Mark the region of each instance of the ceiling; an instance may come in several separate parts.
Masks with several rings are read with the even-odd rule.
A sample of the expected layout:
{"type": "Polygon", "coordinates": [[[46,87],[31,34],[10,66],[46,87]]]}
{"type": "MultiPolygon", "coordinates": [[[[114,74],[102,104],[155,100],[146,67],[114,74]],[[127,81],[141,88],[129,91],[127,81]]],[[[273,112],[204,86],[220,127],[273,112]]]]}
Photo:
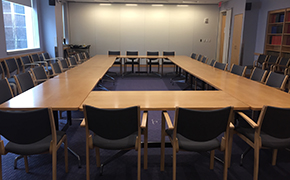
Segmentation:
{"type": "MultiPolygon", "coordinates": [[[[101,2],[118,3],[140,3],[157,4],[217,4],[222,1],[220,0],[67,0],[65,1],[82,2],[101,2]]],[[[221,2],[225,2],[229,0],[224,0],[221,2]]]]}

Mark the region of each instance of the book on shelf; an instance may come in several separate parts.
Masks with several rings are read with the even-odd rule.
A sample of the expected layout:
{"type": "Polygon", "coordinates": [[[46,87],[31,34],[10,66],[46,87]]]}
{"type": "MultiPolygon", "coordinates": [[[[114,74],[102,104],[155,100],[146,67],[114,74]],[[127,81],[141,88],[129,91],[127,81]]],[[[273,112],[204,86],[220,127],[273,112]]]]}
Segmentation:
{"type": "Polygon", "coordinates": [[[290,22],[290,12],[287,12],[287,14],[286,21],[289,22],[290,22]]]}
{"type": "Polygon", "coordinates": [[[270,39],[270,40],[269,44],[276,45],[281,45],[282,40],[282,36],[272,36],[270,39]]]}
{"type": "Polygon", "coordinates": [[[286,41],[286,45],[290,45],[290,37],[287,37],[286,41]]]}

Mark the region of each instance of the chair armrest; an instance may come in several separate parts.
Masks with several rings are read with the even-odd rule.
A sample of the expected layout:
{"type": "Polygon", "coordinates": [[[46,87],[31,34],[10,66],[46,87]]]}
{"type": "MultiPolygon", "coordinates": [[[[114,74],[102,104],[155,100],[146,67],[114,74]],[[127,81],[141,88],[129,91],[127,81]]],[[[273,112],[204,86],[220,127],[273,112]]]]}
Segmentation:
{"type": "Polygon", "coordinates": [[[239,115],[253,128],[257,128],[258,126],[253,120],[243,113],[242,112],[238,112],[239,115]]]}
{"type": "Polygon", "coordinates": [[[48,79],[40,79],[33,81],[38,84],[39,83],[46,81],[48,79]]]}
{"type": "Polygon", "coordinates": [[[233,123],[231,122],[230,121],[229,127],[230,129],[234,129],[235,127],[233,123]]]}
{"type": "Polygon", "coordinates": [[[84,117],[81,123],[80,122],[80,127],[85,127],[85,119],[84,117]]]}
{"type": "Polygon", "coordinates": [[[144,110],[141,123],[141,127],[142,129],[146,129],[147,127],[147,125],[148,113],[149,112],[145,111],[144,110]]]}
{"type": "Polygon", "coordinates": [[[174,126],[173,126],[170,118],[167,112],[165,111],[164,110],[163,115],[166,121],[168,128],[169,129],[174,129],[174,126]]]}

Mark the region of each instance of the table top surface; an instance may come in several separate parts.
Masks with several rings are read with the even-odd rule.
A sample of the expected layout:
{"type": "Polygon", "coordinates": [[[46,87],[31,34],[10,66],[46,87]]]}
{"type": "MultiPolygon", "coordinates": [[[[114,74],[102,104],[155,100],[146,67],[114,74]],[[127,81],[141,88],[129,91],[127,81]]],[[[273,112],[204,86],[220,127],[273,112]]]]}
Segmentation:
{"type": "Polygon", "coordinates": [[[232,73],[215,68],[207,64],[194,60],[189,57],[185,56],[176,56],[169,59],[186,71],[196,77],[204,81],[217,89],[221,90],[250,106],[252,110],[260,110],[265,105],[280,107],[285,108],[290,108],[290,94],[287,93],[280,90],[249,79],[244,77],[239,76],[232,73]]]}
{"type": "Polygon", "coordinates": [[[226,107],[233,106],[235,110],[245,110],[249,109],[249,106],[242,102],[236,99],[222,91],[92,91],[80,107],[80,110],[82,110],[84,104],[101,108],[107,109],[124,108],[132,106],[140,106],[140,110],[174,110],[177,106],[185,108],[196,109],[217,109],[226,107]]]}
{"type": "Polygon", "coordinates": [[[0,109],[25,109],[50,107],[55,110],[76,110],[82,106],[83,102],[89,104],[93,101],[97,101],[95,105],[106,108],[126,107],[133,105],[138,105],[135,100],[129,101],[133,96],[144,105],[139,104],[143,109],[162,110],[168,109],[172,110],[177,106],[192,108],[211,109],[215,107],[236,106],[236,109],[248,109],[249,107],[253,110],[259,110],[265,105],[281,107],[286,108],[290,108],[290,94],[283,92],[279,90],[234,74],[212,67],[208,65],[192,59],[186,56],[167,56],[170,60],[194,76],[202,80],[220,90],[221,91],[172,91],[161,91],[157,92],[153,91],[145,91],[137,92],[131,91],[112,93],[110,97],[106,97],[108,92],[91,92],[97,83],[114,63],[116,56],[100,55],[96,55],[89,60],[23,93],[0,105],[0,109]],[[119,97],[121,93],[122,97],[119,97]]]}

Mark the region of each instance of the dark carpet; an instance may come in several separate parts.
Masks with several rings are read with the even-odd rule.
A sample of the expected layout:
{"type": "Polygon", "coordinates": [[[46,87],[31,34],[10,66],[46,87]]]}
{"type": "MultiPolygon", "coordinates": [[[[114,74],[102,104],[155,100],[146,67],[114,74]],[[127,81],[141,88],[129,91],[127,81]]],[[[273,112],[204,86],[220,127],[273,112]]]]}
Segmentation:
{"type": "MultiPolygon", "coordinates": [[[[58,179],[79,180],[86,179],[85,144],[85,129],[80,127],[79,128],[80,120],[83,116],[82,112],[73,112],[73,123],[67,131],[68,140],[68,144],[70,148],[80,155],[82,167],[79,169],[77,159],[69,152],[69,172],[65,173],[63,148],[58,149],[57,175],[58,179]]],[[[223,164],[215,160],[215,165],[213,170],[209,170],[209,158],[208,154],[191,153],[182,151],[177,154],[177,179],[194,179],[198,180],[205,179],[214,180],[219,179],[223,179],[223,164]]],[[[23,179],[27,180],[42,179],[51,179],[51,154],[33,155],[28,158],[29,164],[29,173],[25,173],[24,160],[22,159],[18,161],[18,169],[13,169],[13,161],[16,155],[10,153],[2,157],[3,179],[23,179]]],[[[95,153],[92,149],[90,152],[90,179],[111,180],[129,180],[137,178],[137,152],[132,150],[123,156],[106,165],[102,176],[100,176],[99,168],[96,167],[95,153]]],[[[115,86],[112,82],[105,81],[101,84],[111,90],[180,90],[187,86],[181,83],[170,84],[170,76],[160,77],[153,75],[148,75],[142,74],[140,75],[129,75],[124,77],[116,76],[115,86]]],[[[290,180],[290,153],[285,150],[278,151],[277,166],[271,166],[271,159],[272,155],[270,150],[260,150],[260,160],[259,179],[264,180],[270,180],[274,179],[285,180],[290,180]]],[[[236,136],[234,138],[232,154],[232,161],[231,166],[228,171],[228,179],[233,180],[247,180],[252,179],[253,169],[253,150],[250,151],[244,159],[244,165],[240,167],[239,162],[240,154],[249,146],[236,136]]],[[[148,161],[148,170],[142,169],[141,174],[142,179],[147,180],[163,180],[172,179],[172,148],[166,148],[165,165],[165,172],[160,172],[160,148],[151,148],[147,150],[149,154],[148,161]]],[[[161,111],[149,111],[149,141],[160,141],[161,135],[161,111]]],[[[101,160],[103,161],[115,153],[116,151],[101,150],[101,160]]],[[[218,158],[223,159],[223,153],[217,150],[216,155],[218,158]]],[[[66,120],[60,120],[60,125],[64,124],[66,120]]],[[[171,119],[174,115],[174,112],[170,112],[171,119]]],[[[167,72],[173,69],[168,67],[167,72]]],[[[111,71],[120,69],[117,67],[111,71]]],[[[64,118],[67,115],[63,113],[64,118]]]]}

